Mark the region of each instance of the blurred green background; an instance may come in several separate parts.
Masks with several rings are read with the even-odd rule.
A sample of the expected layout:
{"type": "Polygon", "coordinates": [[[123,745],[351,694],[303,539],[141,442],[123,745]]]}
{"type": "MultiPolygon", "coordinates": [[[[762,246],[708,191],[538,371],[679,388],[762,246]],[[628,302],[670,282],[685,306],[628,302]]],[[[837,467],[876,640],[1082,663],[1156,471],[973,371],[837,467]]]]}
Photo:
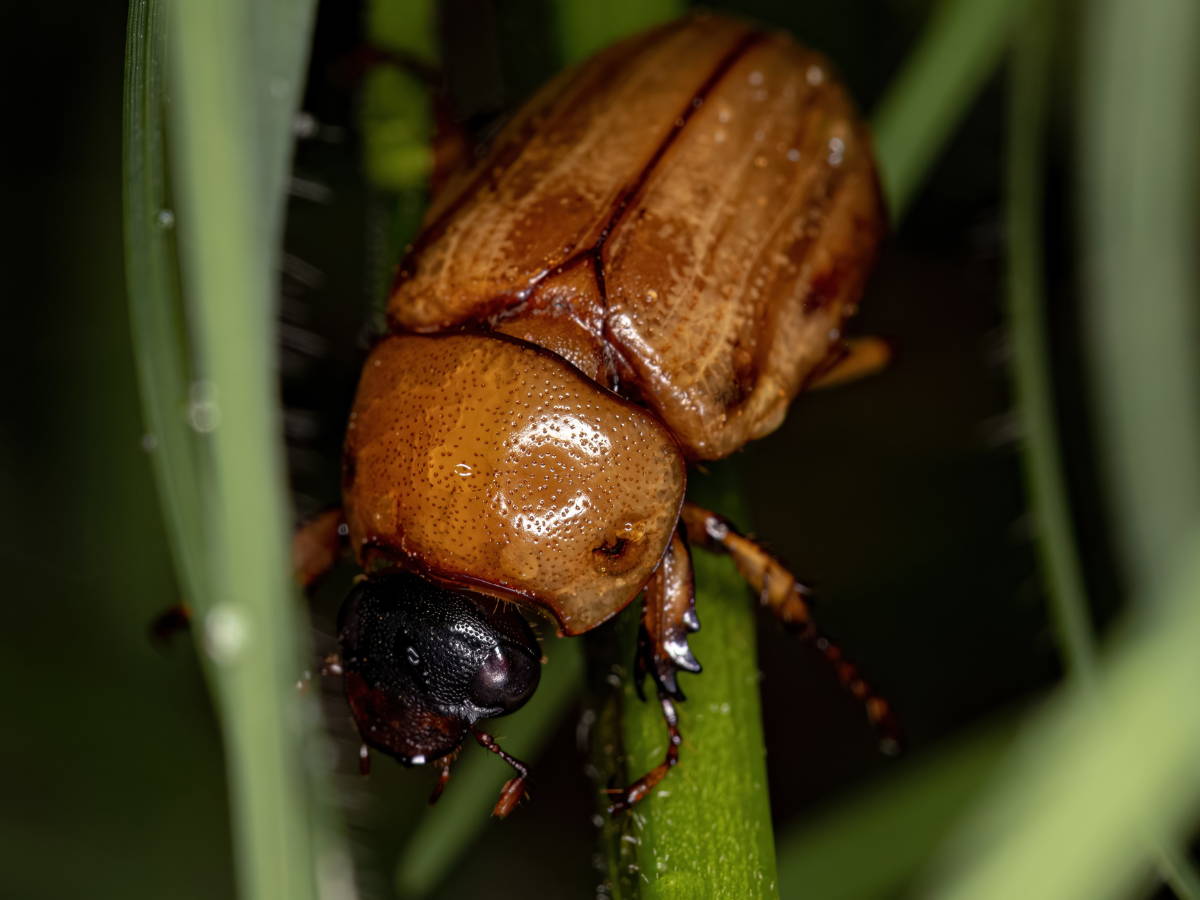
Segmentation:
{"type": "MultiPolygon", "coordinates": [[[[120,140],[125,4],[97,1],[86,5],[5,4],[0,29],[9,101],[6,153],[9,343],[3,461],[9,617],[0,640],[9,727],[0,752],[8,786],[0,812],[0,894],[19,898],[229,896],[233,879],[221,742],[190,642],[155,648],[145,626],[178,599],[143,443],[122,280],[120,140]]],[[[949,743],[982,733],[927,802],[964,809],[1013,715],[1061,674],[1031,541],[1008,386],[1000,199],[1004,140],[1003,80],[997,77],[972,108],[880,262],[855,328],[892,339],[899,351],[892,370],[868,382],[799,399],[783,428],[740,455],[756,531],[819,591],[818,615],[895,705],[911,741],[904,760],[881,760],[862,717],[816,652],[798,646],[765,620],[759,633],[771,800],[778,838],[899,775],[922,772],[949,743]]],[[[355,137],[354,80],[345,63],[362,40],[356,6],[328,3],[320,10],[306,109],[342,137],[301,147],[295,175],[328,188],[319,202],[296,198],[289,208],[284,392],[298,510],[309,511],[334,498],[339,411],[353,382],[368,303],[364,267],[372,200],[362,188],[355,137]]],[[[536,764],[538,795],[510,821],[490,825],[437,896],[592,896],[598,879],[591,794],[571,715],[536,764]]],[[[1082,383],[1069,199],[1063,179],[1052,178],[1047,206],[1049,280],[1055,291],[1050,326],[1068,476],[1092,602],[1102,625],[1119,612],[1119,576],[1104,523],[1082,383]]],[[[492,4],[444,3],[445,53],[464,119],[484,129],[558,67],[544,6],[528,1],[492,4]]],[[[761,1],[718,5],[787,29],[833,58],[864,110],[878,101],[927,17],[928,5],[910,0],[801,4],[761,1]]],[[[331,729],[363,897],[390,896],[394,861],[422,810],[428,779],[378,760],[368,783],[350,774],[356,744],[334,711],[331,729]]],[[[1052,176],[1069,172],[1073,120],[1054,94],[1052,176]]],[[[333,590],[315,600],[315,620],[326,635],[338,598],[333,590]]],[[[1056,60],[1055,83],[1069,85],[1074,47],[1066,40],[1056,60]]],[[[905,896],[911,872],[885,891],[844,896],[905,896]]]]}

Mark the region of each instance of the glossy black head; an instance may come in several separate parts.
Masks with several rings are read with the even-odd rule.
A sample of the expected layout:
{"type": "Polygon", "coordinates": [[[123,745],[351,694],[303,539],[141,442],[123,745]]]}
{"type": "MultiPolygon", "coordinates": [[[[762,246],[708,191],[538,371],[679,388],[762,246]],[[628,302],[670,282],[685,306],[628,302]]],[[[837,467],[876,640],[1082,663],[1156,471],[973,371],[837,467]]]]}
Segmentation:
{"type": "Polygon", "coordinates": [[[457,748],[475,721],[512,712],[528,701],[540,679],[540,652],[534,634],[521,614],[510,605],[482,595],[444,589],[410,574],[386,574],[363,579],[354,587],[341,608],[338,625],[340,650],[346,696],[364,742],[411,765],[433,761],[457,748]]]}

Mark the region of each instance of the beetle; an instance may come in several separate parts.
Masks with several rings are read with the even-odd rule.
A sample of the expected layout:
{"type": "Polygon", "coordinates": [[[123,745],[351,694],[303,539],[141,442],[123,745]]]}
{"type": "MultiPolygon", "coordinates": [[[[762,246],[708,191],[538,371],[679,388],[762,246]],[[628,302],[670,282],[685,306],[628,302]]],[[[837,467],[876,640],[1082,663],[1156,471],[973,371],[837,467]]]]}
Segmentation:
{"type": "MultiPolygon", "coordinates": [[[[624,40],[553,79],[511,120],[479,161],[441,178],[422,230],[398,268],[387,309],[388,329],[366,358],[345,435],[341,507],[296,536],[301,580],[309,583],[331,563],[340,531],[363,572],[339,612],[339,661],[346,698],[365,745],[411,765],[431,764],[442,770],[435,798],[449,777],[450,764],[468,734],[516,768],[493,812],[505,817],[523,797],[527,768],[500,748],[478,723],[521,707],[538,685],[540,650],[521,609],[544,614],[564,637],[586,634],[644,595],[637,669],[654,679],[670,738],[664,762],[617,794],[612,811],[627,809],[647,794],[679,759],[678,672],[700,672],[687,636],[698,629],[688,542],[729,555],[765,604],[786,623],[813,637],[805,589],[780,562],[718,515],[685,501],[687,464],[724,457],[776,428],[800,389],[876,366],[879,347],[842,338],[886,228],[868,135],[826,60],[783,35],[720,16],[701,13],[624,40]]],[[[886,726],[891,713],[831,644],[820,643],[875,722],[886,726]]]]}

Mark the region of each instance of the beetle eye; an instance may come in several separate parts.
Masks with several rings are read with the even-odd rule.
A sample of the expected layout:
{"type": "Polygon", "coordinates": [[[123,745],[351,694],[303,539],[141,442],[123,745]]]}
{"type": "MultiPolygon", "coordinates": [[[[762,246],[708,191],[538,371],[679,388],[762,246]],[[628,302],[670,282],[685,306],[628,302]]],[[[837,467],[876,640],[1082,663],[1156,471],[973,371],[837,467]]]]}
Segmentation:
{"type": "Polygon", "coordinates": [[[500,710],[508,714],[525,703],[535,690],[540,679],[540,662],[523,649],[504,642],[496,646],[487,656],[473,678],[470,689],[470,700],[481,709],[500,710]]]}

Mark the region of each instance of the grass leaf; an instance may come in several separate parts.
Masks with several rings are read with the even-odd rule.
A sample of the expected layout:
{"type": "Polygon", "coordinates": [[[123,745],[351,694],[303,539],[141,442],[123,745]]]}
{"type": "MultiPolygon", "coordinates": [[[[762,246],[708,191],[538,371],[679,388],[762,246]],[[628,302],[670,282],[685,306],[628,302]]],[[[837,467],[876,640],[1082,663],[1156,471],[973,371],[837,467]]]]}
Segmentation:
{"type": "Polygon", "coordinates": [[[315,788],[304,765],[305,725],[293,685],[300,670],[298,609],[290,581],[274,349],[275,271],[291,142],[291,123],[303,78],[313,4],[288,0],[250,9],[231,0],[171,5],[135,0],[130,8],[125,117],[126,242],[133,328],[144,402],[167,525],[216,701],[226,744],[241,892],[244,897],[316,898],[319,875],[331,876],[333,856],[317,851],[315,788]],[[178,233],[193,345],[185,342],[170,225],[178,233]],[[170,46],[171,119],[164,124],[164,49],[170,46]],[[167,208],[164,147],[170,149],[177,210],[167,208]]]}
{"type": "Polygon", "coordinates": [[[900,221],[921,184],[986,81],[992,76],[1030,0],[943,0],[931,21],[926,25],[917,47],[910,52],[900,72],[893,79],[873,118],[874,134],[883,190],[893,222],[900,221]]]}

